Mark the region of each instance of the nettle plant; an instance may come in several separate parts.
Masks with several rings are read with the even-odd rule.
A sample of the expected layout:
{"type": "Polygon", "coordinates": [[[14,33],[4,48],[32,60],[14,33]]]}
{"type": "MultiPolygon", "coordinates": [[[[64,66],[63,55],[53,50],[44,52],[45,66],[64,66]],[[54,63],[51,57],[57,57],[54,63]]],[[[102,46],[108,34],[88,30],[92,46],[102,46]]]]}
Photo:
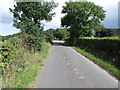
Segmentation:
{"type": "Polygon", "coordinates": [[[0,49],[1,57],[0,66],[4,68],[6,65],[11,63],[12,62],[15,55],[15,47],[11,44],[13,43],[8,42],[4,42],[1,46],[1,51],[0,49]]]}

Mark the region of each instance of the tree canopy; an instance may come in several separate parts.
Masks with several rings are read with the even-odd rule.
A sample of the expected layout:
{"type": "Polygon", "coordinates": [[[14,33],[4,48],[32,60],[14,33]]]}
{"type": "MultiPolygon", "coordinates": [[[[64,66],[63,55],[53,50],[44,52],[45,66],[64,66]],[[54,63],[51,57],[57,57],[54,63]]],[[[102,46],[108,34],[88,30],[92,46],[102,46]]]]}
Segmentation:
{"type": "Polygon", "coordinates": [[[53,2],[45,2],[41,1],[39,2],[16,2],[15,6],[14,4],[14,9],[10,9],[10,12],[14,13],[13,14],[14,20],[14,26],[21,29],[23,32],[23,28],[22,28],[23,26],[25,31],[25,27],[24,26],[29,22],[34,25],[38,25],[41,30],[43,28],[42,25],[41,21],[44,20],[48,21],[52,20],[52,18],[55,14],[55,13],[51,11],[56,7],[57,7],[57,4],[53,2]]]}
{"type": "Polygon", "coordinates": [[[57,28],[55,34],[54,34],[57,39],[62,40],[66,39],[68,36],[69,35],[67,29],[65,29],[57,28]]]}
{"type": "Polygon", "coordinates": [[[66,2],[66,4],[65,2],[66,6],[63,6],[62,13],[66,14],[65,16],[61,18],[61,25],[64,27],[69,27],[70,29],[69,28],[70,33],[70,37],[74,37],[73,38],[75,37],[77,39],[82,36],[90,36],[92,34],[92,30],[97,30],[103,27],[101,24],[101,20],[102,21],[104,20],[106,15],[105,12],[102,7],[99,6],[94,4],[95,3],[89,2],[66,2]]]}
{"type": "MultiPolygon", "coordinates": [[[[52,18],[55,14],[55,13],[51,11],[58,6],[57,5],[57,4],[53,2],[47,2],[42,1],[38,2],[16,2],[15,6],[14,4],[14,9],[10,9],[10,12],[14,13],[13,14],[14,19],[14,23],[13,25],[17,28],[18,28],[23,32],[27,33],[28,35],[27,39],[25,41],[29,44],[27,45],[31,48],[30,49],[34,48],[34,50],[40,50],[42,46],[42,42],[43,44],[47,36],[44,32],[43,29],[43,24],[40,22],[44,20],[48,21],[52,20],[52,18]]],[[[46,41],[48,41],[47,39],[46,41]]]]}

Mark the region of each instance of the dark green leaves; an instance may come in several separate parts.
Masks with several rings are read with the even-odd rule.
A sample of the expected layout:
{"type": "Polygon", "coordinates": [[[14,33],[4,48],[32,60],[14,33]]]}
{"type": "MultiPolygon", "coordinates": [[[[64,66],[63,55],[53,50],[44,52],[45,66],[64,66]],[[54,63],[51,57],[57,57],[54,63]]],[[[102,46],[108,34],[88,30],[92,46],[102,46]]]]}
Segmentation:
{"type": "Polygon", "coordinates": [[[12,9],[14,10],[10,9],[10,12],[12,12],[14,17],[14,19],[16,22],[14,23],[18,23],[21,22],[25,20],[24,18],[26,17],[31,20],[35,22],[36,24],[40,24],[41,19],[42,20],[47,20],[48,21],[52,20],[52,17],[55,13],[51,11],[56,7],[58,7],[56,6],[58,5],[53,2],[44,2],[40,1],[42,2],[16,2],[16,5],[14,5],[14,9],[12,9]]]}
{"type": "Polygon", "coordinates": [[[102,28],[101,24],[101,20],[102,22],[105,18],[105,12],[102,7],[98,6],[91,2],[66,2],[66,6],[63,6],[62,13],[66,14],[65,16],[61,18],[61,25],[64,27],[70,27],[69,32],[70,30],[70,37],[74,37],[72,38],[77,39],[82,36],[91,36],[92,34],[92,30],[100,30],[102,28]]]}
{"type": "Polygon", "coordinates": [[[10,9],[10,12],[14,13],[13,14],[14,19],[14,23],[13,26],[15,26],[15,27],[20,29],[22,33],[23,32],[24,32],[28,34],[28,36],[26,40],[25,40],[28,44],[28,46],[30,50],[33,49],[36,51],[37,50],[41,50],[42,44],[45,40],[46,39],[45,36],[44,31],[41,30],[43,30],[43,26],[41,22],[42,20],[51,21],[53,16],[55,15],[55,13],[51,11],[56,7],[57,7],[57,4],[53,2],[47,2],[41,1],[39,2],[16,2],[15,6],[14,4],[14,9],[10,9]]]}

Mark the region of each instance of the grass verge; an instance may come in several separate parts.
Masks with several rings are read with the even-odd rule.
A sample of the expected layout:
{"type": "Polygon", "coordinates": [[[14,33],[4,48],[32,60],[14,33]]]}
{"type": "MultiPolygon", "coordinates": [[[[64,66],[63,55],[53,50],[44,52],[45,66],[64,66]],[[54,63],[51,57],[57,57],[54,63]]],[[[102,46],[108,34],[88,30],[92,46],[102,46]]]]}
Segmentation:
{"type": "Polygon", "coordinates": [[[44,61],[46,57],[51,46],[50,44],[45,42],[42,48],[41,52],[28,51],[23,48],[18,48],[17,50],[18,54],[16,54],[15,61],[14,63],[13,61],[12,67],[12,71],[10,71],[7,73],[3,75],[2,86],[2,88],[32,88],[36,77],[40,68],[44,65],[44,61]]]}
{"type": "Polygon", "coordinates": [[[107,72],[114,76],[118,79],[120,80],[120,70],[113,65],[112,65],[109,63],[97,57],[90,53],[85,51],[86,50],[81,49],[78,47],[71,47],[74,49],[78,52],[80,53],[92,61],[96,64],[98,65],[107,71],[109,71],[107,72]]]}

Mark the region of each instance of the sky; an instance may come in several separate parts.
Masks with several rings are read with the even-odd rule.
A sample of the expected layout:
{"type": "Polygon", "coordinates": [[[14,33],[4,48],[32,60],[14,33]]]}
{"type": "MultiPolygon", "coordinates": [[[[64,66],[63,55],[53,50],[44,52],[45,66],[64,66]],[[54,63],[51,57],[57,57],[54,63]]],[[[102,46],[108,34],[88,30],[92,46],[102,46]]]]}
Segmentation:
{"type": "MultiPolygon", "coordinates": [[[[19,33],[17,32],[21,31],[12,26],[13,22],[13,18],[11,13],[9,12],[9,8],[13,8],[14,2],[13,0],[0,0],[0,35],[10,35],[15,33],[19,33]]],[[[103,7],[103,8],[106,12],[106,18],[104,22],[101,23],[107,28],[118,28],[118,3],[120,0],[113,0],[115,1],[111,0],[86,0],[89,1],[93,2],[97,5],[99,5],[103,7]]],[[[61,20],[60,22],[61,17],[65,16],[62,13],[61,15],[62,6],[66,5],[65,4],[65,1],[70,1],[68,0],[53,0],[59,4],[59,6],[55,9],[53,10],[56,14],[55,18],[54,16],[51,22],[49,22],[43,21],[44,25],[44,28],[45,30],[51,28],[59,28],[61,27],[60,23],[61,25],[61,20]]],[[[46,0],[48,1],[50,0],[46,0]]]]}

